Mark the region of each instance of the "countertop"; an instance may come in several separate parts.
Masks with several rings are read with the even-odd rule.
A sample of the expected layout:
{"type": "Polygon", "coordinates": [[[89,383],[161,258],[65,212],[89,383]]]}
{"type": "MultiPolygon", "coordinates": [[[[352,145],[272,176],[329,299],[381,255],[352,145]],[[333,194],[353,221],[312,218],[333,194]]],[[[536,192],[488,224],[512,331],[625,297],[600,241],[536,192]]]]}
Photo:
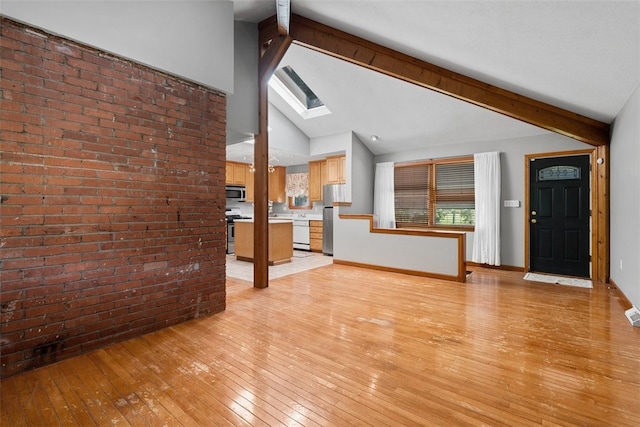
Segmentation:
{"type": "Polygon", "coordinates": [[[276,214],[275,216],[271,216],[270,219],[281,219],[304,220],[322,220],[324,215],[320,214],[305,214],[304,216],[287,214],[276,214]]]}
{"type": "MultiPolygon", "coordinates": [[[[290,218],[269,218],[269,224],[286,223],[291,223],[294,221],[290,218]]],[[[255,219],[237,219],[233,221],[236,223],[253,223],[255,219]]]]}

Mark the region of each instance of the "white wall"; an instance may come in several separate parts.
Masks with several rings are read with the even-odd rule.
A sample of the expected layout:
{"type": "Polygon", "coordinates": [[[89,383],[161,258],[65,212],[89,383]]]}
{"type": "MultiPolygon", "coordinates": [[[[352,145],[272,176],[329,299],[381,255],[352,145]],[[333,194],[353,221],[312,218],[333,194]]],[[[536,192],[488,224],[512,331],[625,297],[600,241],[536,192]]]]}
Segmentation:
{"type": "Polygon", "coordinates": [[[640,87],[637,87],[626,104],[613,123],[610,156],[610,277],[626,296],[636,307],[640,307],[640,147],[640,87]]]}
{"type": "MultiPolygon", "coordinates": [[[[375,163],[392,161],[397,162],[406,162],[419,160],[469,155],[480,152],[501,151],[502,190],[502,200],[519,200],[521,204],[520,208],[501,208],[501,263],[507,266],[524,267],[524,227],[525,223],[524,200],[525,192],[524,155],[531,154],[594,148],[586,144],[557,134],[550,133],[541,135],[516,139],[476,142],[465,144],[450,145],[376,156],[375,163]]],[[[467,243],[469,247],[473,241],[468,239],[467,243]]]]}
{"type": "Polygon", "coordinates": [[[200,1],[194,0],[172,1],[109,1],[103,0],[83,1],[1,0],[1,13],[14,19],[147,65],[228,93],[232,93],[234,74],[233,43],[234,38],[233,3],[229,1],[200,1]]]}

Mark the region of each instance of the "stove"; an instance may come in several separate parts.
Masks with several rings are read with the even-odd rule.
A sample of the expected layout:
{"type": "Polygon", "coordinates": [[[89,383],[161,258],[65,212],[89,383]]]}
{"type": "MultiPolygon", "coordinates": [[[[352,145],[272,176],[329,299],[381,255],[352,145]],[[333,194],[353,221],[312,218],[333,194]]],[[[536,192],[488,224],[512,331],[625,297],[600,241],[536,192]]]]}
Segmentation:
{"type": "Polygon", "coordinates": [[[241,211],[236,208],[226,208],[227,234],[227,238],[226,253],[231,254],[235,253],[235,226],[234,221],[240,219],[251,219],[251,217],[242,215],[241,211]]]}

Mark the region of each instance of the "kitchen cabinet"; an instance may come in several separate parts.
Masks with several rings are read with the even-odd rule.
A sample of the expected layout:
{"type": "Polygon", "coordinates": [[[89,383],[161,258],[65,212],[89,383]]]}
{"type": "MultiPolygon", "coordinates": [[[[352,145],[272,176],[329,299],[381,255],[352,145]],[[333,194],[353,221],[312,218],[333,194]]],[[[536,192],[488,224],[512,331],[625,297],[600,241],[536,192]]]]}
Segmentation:
{"type": "Polygon", "coordinates": [[[318,220],[309,220],[309,232],[310,250],[313,252],[322,252],[322,242],[323,226],[323,222],[318,220]]]}
{"type": "Polygon", "coordinates": [[[249,171],[249,167],[247,167],[246,170],[246,183],[245,187],[246,195],[246,201],[249,202],[253,202],[254,200],[254,190],[255,186],[254,177],[254,173],[253,173],[249,171]]]}
{"type": "MultiPolygon", "coordinates": [[[[286,168],[281,166],[276,166],[274,172],[269,173],[268,194],[268,199],[273,202],[278,203],[284,203],[286,200],[286,168]]],[[[248,166],[246,175],[247,175],[245,187],[246,191],[246,202],[255,202],[254,192],[255,193],[255,174],[250,172],[248,166]]]]}
{"type": "Polygon", "coordinates": [[[322,191],[323,182],[322,177],[322,170],[326,168],[326,164],[324,160],[320,161],[315,161],[309,162],[309,198],[310,202],[321,201],[323,196],[322,191]]]}
{"type": "Polygon", "coordinates": [[[233,162],[228,161],[226,164],[226,184],[231,185],[246,185],[246,176],[248,172],[248,165],[243,163],[233,162]]]}
{"type": "Polygon", "coordinates": [[[322,198],[323,197],[322,190],[323,192],[322,187],[328,183],[327,180],[327,167],[326,160],[323,160],[320,165],[320,169],[321,171],[320,175],[321,177],[320,182],[321,180],[320,193],[320,197],[322,198]]]}
{"type": "Polygon", "coordinates": [[[326,164],[327,184],[341,184],[346,183],[345,169],[346,167],[346,156],[335,156],[333,157],[328,157],[326,160],[326,164]]]}
{"type": "Polygon", "coordinates": [[[268,190],[269,200],[275,203],[282,203],[286,202],[286,168],[281,166],[276,166],[274,172],[269,173],[269,177],[268,190]]]}
{"type": "MultiPolygon", "coordinates": [[[[293,248],[291,243],[293,240],[293,229],[291,220],[278,220],[270,219],[268,225],[268,265],[277,265],[290,262],[293,255],[293,248]]],[[[254,254],[254,220],[235,220],[235,251],[236,259],[243,261],[253,262],[254,254]]]]}

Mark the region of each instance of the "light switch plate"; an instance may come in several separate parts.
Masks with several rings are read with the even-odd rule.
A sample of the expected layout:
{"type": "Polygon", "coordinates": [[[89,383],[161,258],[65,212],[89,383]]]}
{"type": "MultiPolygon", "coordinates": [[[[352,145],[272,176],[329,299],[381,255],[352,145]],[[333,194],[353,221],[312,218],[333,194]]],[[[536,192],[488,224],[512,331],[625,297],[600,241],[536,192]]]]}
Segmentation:
{"type": "Polygon", "coordinates": [[[504,200],[504,207],[520,207],[520,201],[518,200],[504,200]]]}

